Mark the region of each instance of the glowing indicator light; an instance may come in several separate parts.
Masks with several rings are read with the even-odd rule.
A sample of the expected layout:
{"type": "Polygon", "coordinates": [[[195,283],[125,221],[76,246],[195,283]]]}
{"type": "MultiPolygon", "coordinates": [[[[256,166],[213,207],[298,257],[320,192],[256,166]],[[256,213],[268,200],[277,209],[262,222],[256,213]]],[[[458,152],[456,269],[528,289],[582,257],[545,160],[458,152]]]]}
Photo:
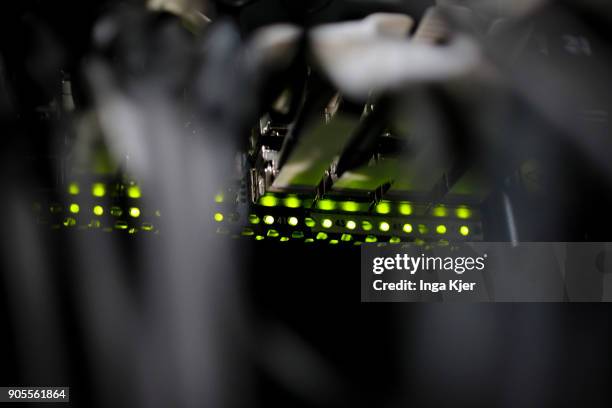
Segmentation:
{"type": "Polygon", "coordinates": [[[287,223],[291,226],[297,226],[299,221],[297,217],[289,217],[287,223]]]}
{"type": "Polygon", "coordinates": [[[423,224],[421,224],[418,226],[418,230],[420,234],[427,234],[429,231],[428,227],[425,225],[423,224]]]}
{"type": "Polygon", "coordinates": [[[79,204],[73,203],[69,205],[69,211],[74,214],[78,214],[80,210],[79,204]]]}
{"type": "Polygon", "coordinates": [[[329,243],[331,245],[336,245],[340,242],[339,241],[334,239],[335,240],[330,240],[329,243]]]}
{"type": "Polygon", "coordinates": [[[260,203],[262,206],[269,207],[274,207],[277,205],[278,201],[276,197],[269,195],[268,195],[260,198],[260,203]]]}
{"type": "MultiPolygon", "coordinates": [[[[141,196],[141,191],[139,187],[135,185],[133,185],[128,187],[127,192],[129,197],[135,199],[140,198],[141,196]]],[[[223,197],[221,194],[221,202],[223,201],[223,197]]],[[[215,197],[215,201],[218,202],[217,197],[215,197]]]]}
{"type": "Polygon", "coordinates": [[[460,207],[456,209],[456,214],[457,218],[464,219],[469,219],[472,215],[472,213],[470,209],[465,207],[460,207]]]}
{"type": "Polygon", "coordinates": [[[438,225],[436,228],[436,232],[441,235],[446,234],[447,230],[447,227],[444,225],[438,225]]]}
{"type": "Polygon", "coordinates": [[[342,241],[347,242],[351,241],[352,239],[352,235],[350,234],[342,234],[341,239],[342,241]]]}
{"type": "Polygon", "coordinates": [[[74,218],[70,217],[69,217],[64,220],[63,225],[66,227],[72,227],[76,225],[76,221],[74,218]]]}
{"type": "MultiPolygon", "coordinates": [[[[224,194],[222,193],[217,193],[214,199],[215,203],[223,203],[224,201],[224,194]]],[[[128,193],[129,195],[129,190],[128,193]]]]}
{"type": "MultiPolygon", "coordinates": [[[[129,215],[134,218],[138,218],[141,214],[141,213],[140,209],[136,207],[133,207],[129,209],[129,215]]],[[[217,220],[217,214],[215,214],[215,220],[217,220]]],[[[223,217],[222,214],[218,213],[222,217],[223,217]]]]}
{"type": "Polygon", "coordinates": [[[336,202],[335,202],[332,200],[324,199],[326,200],[320,200],[317,205],[319,209],[323,210],[328,211],[334,210],[336,207],[336,202]]]}
{"type": "Polygon", "coordinates": [[[398,237],[392,237],[391,239],[390,237],[389,243],[395,244],[400,243],[401,243],[401,239],[398,237]]]}
{"type": "Polygon", "coordinates": [[[436,217],[444,217],[448,216],[448,211],[446,207],[442,206],[436,206],[433,211],[433,215],[436,217]]]}
{"type": "Polygon", "coordinates": [[[125,230],[128,228],[128,224],[124,221],[118,221],[115,223],[115,227],[116,229],[125,230]]]}
{"type": "MultiPolygon", "coordinates": [[[[224,217],[222,213],[215,213],[214,216],[214,220],[217,222],[222,222],[224,219],[224,217]]],[[[132,215],[132,210],[130,210],[130,215],[132,215]]]]}
{"type": "Polygon", "coordinates": [[[413,229],[412,225],[410,224],[404,224],[403,229],[404,232],[408,234],[412,233],[413,229]]]}
{"type": "Polygon", "coordinates": [[[413,210],[412,211],[412,207],[410,203],[400,203],[398,207],[399,213],[403,215],[411,215],[413,210]]]}
{"type": "Polygon", "coordinates": [[[316,236],[316,239],[319,240],[325,240],[329,237],[328,236],[327,234],[323,232],[319,232],[316,236]]]}
{"type": "Polygon", "coordinates": [[[309,217],[307,219],[306,217],[304,222],[306,226],[311,228],[315,226],[316,224],[315,220],[309,217]]]}
{"type": "Polygon", "coordinates": [[[359,204],[356,202],[350,201],[346,201],[341,203],[341,208],[343,211],[350,212],[355,212],[359,211],[359,204]]]}
{"type": "Polygon", "coordinates": [[[310,238],[308,238],[303,241],[306,243],[313,243],[314,241],[314,239],[310,238]]]}
{"type": "Polygon", "coordinates": [[[258,235],[254,238],[258,241],[260,241],[265,239],[264,236],[258,235]]]}
{"type": "Polygon", "coordinates": [[[104,210],[102,206],[98,205],[97,205],[93,207],[93,211],[94,215],[98,216],[102,216],[104,214],[104,210]]]}
{"type": "Polygon", "coordinates": [[[280,240],[280,242],[286,242],[290,240],[290,238],[286,237],[281,237],[280,240]]]}
{"type": "Polygon", "coordinates": [[[92,186],[92,195],[96,197],[104,197],[106,193],[106,187],[104,184],[100,183],[94,183],[92,186]]]}
{"type": "Polygon", "coordinates": [[[268,230],[267,235],[268,237],[275,238],[279,236],[279,235],[278,231],[271,229],[272,230],[268,230]]]}
{"type": "Polygon", "coordinates": [[[459,231],[462,236],[468,236],[470,234],[470,230],[469,227],[465,225],[460,227],[459,231]]]}
{"type": "Polygon", "coordinates": [[[380,231],[384,232],[388,232],[390,229],[391,228],[389,223],[387,222],[381,222],[379,225],[379,227],[380,231]]]}
{"type": "Polygon", "coordinates": [[[304,233],[301,231],[294,231],[291,236],[295,239],[300,239],[304,238],[304,233]]]}
{"type": "Polygon", "coordinates": [[[373,243],[377,242],[377,238],[375,236],[369,235],[365,238],[365,242],[368,243],[373,243]]]}
{"type": "Polygon", "coordinates": [[[145,231],[152,231],[154,228],[152,224],[148,223],[143,223],[141,228],[145,231]]]}
{"type": "Polygon", "coordinates": [[[71,195],[78,195],[80,192],[79,184],[75,182],[73,182],[69,184],[68,189],[68,193],[71,195]]]}
{"type": "Polygon", "coordinates": [[[248,218],[250,224],[256,225],[260,223],[260,218],[255,214],[250,214],[248,218]]]}
{"type": "Polygon", "coordinates": [[[356,229],[357,225],[356,221],[350,220],[346,222],[346,228],[350,230],[352,230],[356,229]]]}
{"type": "Polygon", "coordinates": [[[323,228],[330,228],[334,225],[333,224],[332,220],[328,219],[324,219],[321,224],[323,228]]]}
{"type": "Polygon", "coordinates": [[[299,208],[301,205],[301,200],[298,198],[294,196],[290,196],[286,198],[285,198],[284,202],[286,207],[291,208],[299,208]]]}
{"type": "Polygon", "coordinates": [[[368,231],[372,230],[373,226],[371,222],[367,221],[362,221],[362,228],[364,231],[368,231]]]}
{"type": "Polygon", "coordinates": [[[263,222],[268,225],[273,225],[275,220],[274,217],[270,215],[267,215],[263,217],[263,222]]]}
{"type": "Polygon", "coordinates": [[[389,214],[391,211],[391,206],[389,202],[384,201],[382,202],[381,202],[376,206],[375,211],[379,214],[389,214]]]}

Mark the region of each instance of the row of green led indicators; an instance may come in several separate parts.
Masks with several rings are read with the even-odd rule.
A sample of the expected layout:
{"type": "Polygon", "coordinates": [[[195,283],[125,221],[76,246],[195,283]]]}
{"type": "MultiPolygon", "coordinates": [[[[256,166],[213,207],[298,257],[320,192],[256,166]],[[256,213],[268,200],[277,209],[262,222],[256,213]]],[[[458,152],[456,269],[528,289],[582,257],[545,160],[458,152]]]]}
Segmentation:
{"type": "MultiPolygon", "coordinates": [[[[340,226],[350,231],[358,231],[359,226],[362,231],[369,232],[373,230],[375,226],[371,221],[364,220],[359,223],[355,220],[346,220],[341,223],[334,223],[333,219],[325,218],[320,221],[320,226],[324,229],[329,229],[335,226],[340,226]]],[[[265,215],[261,217],[255,214],[251,214],[248,218],[250,224],[255,225],[262,223],[270,226],[278,222],[273,215],[265,215]]],[[[383,233],[387,233],[391,231],[392,227],[390,223],[386,221],[379,221],[376,226],[379,231],[383,233]]],[[[299,217],[291,216],[286,218],[286,223],[292,227],[296,227],[300,225],[299,217]]],[[[317,225],[317,221],[310,217],[305,217],[302,225],[314,229],[317,225]]],[[[436,234],[443,235],[447,234],[449,228],[444,224],[435,225],[435,230],[436,234]]],[[[466,237],[470,235],[470,228],[466,225],[460,225],[457,230],[460,235],[466,237]]],[[[411,234],[416,230],[411,223],[404,223],[402,226],[402,231],[407,234],[411,234]]],[[[416,229],[420,234],[425,235],[429,233],[429,227],[424,224],[417,224],[416,229]]],[[[225,217],[222,213],[218,212],[213,215],[216,222],[223,222],[225,217]]]]}
{"type": "MultiPolygon", "coordinates": [[[[90,185],[90,191],[92,196],[97,197],[103,197],[107,195],[108,189],[106,183],[96,182],[90,185]]],[[[141,198],[141,191],[139,186],[135,185],[128,185],[124,186],[128,197],[135,199],[141,198]]],[[[68,183],[68,194],[75,196],[81,194],[81,187],[79,183],[75,182],[68,183]]]]}
{"type": "MultiPolygon", "coordinates": [[[[272,215],[266,215],[260,220],[259,216],[252,214],[249,217],[249,223],[256,225],[262,221],[267,225],[273,225],[276,221],[272,215]]],[[[360,224],[361,230],[368,232],[374,230],[374,223],[363,219],[360,224]]],[[[334,221],[328,218],[323,218],[320,223],[320,227],[328,230],[339,223],[334,224],[334,221]]],[[[343,227],[353,232],[358,229],[358,222],[354,220],[346,220],[343,227]]],[[[384,233],[391,231],[391,224],[386,221],[380,221],[377,225],[378,230],[384,233]]],[[[310,228],[317,227],[317,222],[311,217],[304,218],[304,225],[310,228]]],[[[436,234],[445,235],[448,231],[447,225],[441,224],[435,227],[436,234]]],[[[459,235],[467,236],[471,233],[468,225],[463,225],[458,228],[459,235]]],[[[413,233],[414,229],[412,224],[405,222],[402,226],[402,231],[407,234],[413,233]]],[[[294,216],[287,218],[287,224],[294,227],[299,226],[299,219],[294,216]]],[[[423,224],[419,224],[417,228],[420,234],[428,234],[429,228],[423,224]]]]}
{"type": "Polygon", "coordinates": [[[281,242],[288,242],[292,240],[300,240],[306,243],[321,242],[327,241],[331,245],[336,245],[340,243],[346,244],[361,245],[365,242],[366,243],[388,242],[392,244],[398,244],[404,242],[424,243],[425,241],[418,239],[409,239],[404,241],[399,237],[378,237],[374,235],[369,235],[365,236],[364,241],[354,240],[353,235],[344,233],[339,236],[332,236],[325,232],[319,232],[313,237],[306,238],[303,232],[299,231],[295,231],[289,236],[282,236],[277,230],[271,229],[266,232],[266,235],[256,235],[254,230],[248,227],[242,232],[242,236],[253,237],[258,241],[261,241],[267,238],[277,240],[281,242]]]}
{"type": "MultiPolygon", "coordinates": [[[[105,208],[101,205],[95,205],[91,207],[91,213],[96,216],[100,217],[105,214],[105,208]]],[[[113,206],[109,209],[109,213],[113,216],[118,217],[122,216],[124,211],[121,207],[113,206]]],[[[133,218],[138,218],[141,216],[141,212],[140,208],[136,207],[129,207],[128,212],[129,216],[133,218]]],[[[72,203],[68,205],[68,211],[73,214],[77,214],[81,213],[81,206],[76,203],[72,203]]],[[[63,207],[59,205],[52,205],[50,208],[50,212],[53,214],[63,212],[63,207]]]]}
{"type": "MultiPolygon", "coordinates": [[[[354,213],[359,212],[368,212],[369,207],[369,203],[350,201],[337,201],[329,199],[318,200],[316,207],[317,209],[325,211],[341,211],[354,213]]],[[[414,204],[407,202],[400,202],[396,203],[389,201],[382,201],[374,207],[374,211],[378,214],[385,215],[395,213],[402,215],[413,215],[414,211],[414,204]]],[[[260,197],[259,204],[265,207],[272,207],[283,206],[289,208],[301,208],[304,202],[296,196],[289,196],[284,198],[280,198],[270,195],[260,197]]],[[[454,216],[460,219],[470,219],[472,216],[472,210],[466,206],[460,206],[453,209],[443,205],[438,205],[432,209],[431,214],[435,217],[440,218],[454,216]]]]}
{"type": "MultiPolygon", "coordinates": [[[[128,230],[133,233],[139,230],[134,226],[132,226],[126,221],[119,220],[114,223],[114,229],[121,230],[128,230]]],[[[77,226],[77,220],[72,217],[66,217],[62,223],[64,227],[71,228],[77,226]]],[[[91,219],[88,224],[83,227],[92,228],[90,229],[102,228],[103,224],[99,219],[91,219]]],[[[152,231],[155,229],[152,223],[142,223],[139,228],[144,231],[152,231]]],[[[109,231],[113,229],[112,226],[104,229],[109,231]]]]}

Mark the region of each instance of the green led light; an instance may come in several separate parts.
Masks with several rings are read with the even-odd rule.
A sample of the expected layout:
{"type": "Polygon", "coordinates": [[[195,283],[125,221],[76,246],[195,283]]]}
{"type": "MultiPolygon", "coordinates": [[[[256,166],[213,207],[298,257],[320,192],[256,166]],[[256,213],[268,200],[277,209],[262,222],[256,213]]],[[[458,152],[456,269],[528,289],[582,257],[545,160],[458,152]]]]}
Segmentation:
{"type": "Polygon", "coordinates": [[[404,232],[408,234],[412,233],[413,229],[412,225],[410,224],[404,224],[403,229],[404,232]]]}
{"type": "Polygon", "coordinates": [[[364,243],[360,241],[356,241],[355,243],[354,241],[354,246],[360,246],[364,243]]]}
{"type": "Polygon", "coordinates": [[[152,224],[148,223],[143,223],[141,228],[145,231],[152,231],[154,228],[152,224]]]}
{"type": "Polygon", "coordinates": [[[256,225],[260,223],[260,218],[255,214],[250,214],[248,218],[250,224],[256,225]]]}
{"type": "Polygon", "coordinates": [[[342,210],[348,212],[355,212],[359,211],[359,205],[357,202],[349,201],[345,201],[340,204],[342,210]]]}
{"type": "Polygon", "coordinates": [[[98,216],[102,216],[104,214],[104,210],[102,206],[98,205],[97,205],[93,207],[93,211],[94,215],[98,216]]]}
{"type": "Polygon", "coordinates": [[[362,221],[362,228],[364,231],[368,231],[372,230],[373,226],[371,222],[367,221],[362,221]]]}
{"type": "Polygon", "coordinates": [[[444,225],[438,225],[436,228],[436,232],[439,234],[446,234],[447,230],[447,227],[444,225]]]}
{"type": "Polygon", "coordinates": [[[367,237],[366,235],[365,242],[368,243],[372,243],[377,242],[377,238],[376,237],[372,235],[368,235],[367,237]]]}
{"type": "Polygon", "coordinates": [[[215,203],[223,203],[224,199],[224,194],[222,193],[217,193],[214,198],[215,203]]]}
{"type": "Polygon", "coordinates": [[[470,209],[466,207],[460,207],[456,209],[456,216],[461,219],[469,219],[472,215],[472,213],[470,209]]]}
{"type": "Polygon", "coordinates": [[[465,225],[460,227],[459,231],[462,236],[468,236],[470,234],[470,230],[469,227],[465,225]]]}
{"type": "Polygon", "coordinates": [[[352,230],[356,229],[357,225],[356,221],[350,220],[346,222],[346,228],[350,230],[352,230]]]}
{"type": "Polygon", "coordinates": [[[300,239],[304,238],[304,233],[301,231],[294,231],[291,236],[295,239],[300,239]]]}
{"type": "Polygon", "coordinates": [[[320,200],[317,205],[318,208],[322,210],[329,211],[334,210],[336,207],[336,202],[332,200],[326,199],[322,200],[320,200]]]}
{"type": "Polygon", "coordinates": [[[433,215],[436,217],[444,217],[448,216],[448,211],[446,207],[442,206],[436,206],[433,211],[433,215]]]}
{"type": "MultiPolygon", "coordinates": [[[[217,222],[222,222],[224,219],[224,217],[222,213],[215,213],[214,216],[214,220],[217,222]]],[[[132,210],[130,210],[130,215],[132,215],[132,210]]]]}
{"type": "Polygon", "coordinates": [[[336,245],[340,242],[339,241],[334,239],[335,240],[330,240],[329,243],[331,245],[336,245]]]}
{"type": "Polygon", "coordinates": [[[115,223],[115,227],[116,229],[125,230],[128,228],[128,224],[124,221],[118,221],[115,223]]]}
{"type": "Polygon", "coordinates": [[[262,206],[269,207],[275,207],[278,203],[278,201],[276,197],[269,195],[267,195],[260,198],[259,202],[262,206]]]}
{"type": "Polygon", "coordinates": [[[419,224],[418,229],[419,233],[422,234],[426,234],[430,231],[429,230],[427,226],[423,224],[419,224]]]}
{"type": "Polygon", "coordinates": [[[76,225],[76,221],[74,218],[70,217],[69,217],[64,220],[63,225],[66,227],[72,227],[76,225]]]}
{"type": "Polygon", "coordinates": [[[260,241],[265,239],[264,236],[258,235],[254,238],[258,241],[260,241]]]}
{"type": "Polygon", "coordinates": [[[314,241],[314,239],[310,238],[308,238],[303,241],[306,243],[313,243],[314,241]]]}
{"type": "MultiPolygon", "coordinates": [[[[134,218],[138,218],[141,214],[141,213],[140,209],[136,207],[133,207],[129,209],[129,215],[134,218]]],[[[217,220],[217,214],[215,214],[215,220],[217,220]]],[[[221,213],[221,217],[223,217],[221,213]]]]}
{"type": "Polygon", "coordinates": [[[401,243],[401,239],[398,237],[392,237],[391,239],[390,237],[389,243],[395,244],[400,243],[401,243]]]}
{"type": "Polygon", "coordinates": [[[254,233],[253,229],[249,228],[244,228],[242,232],[241,233],[242,236],[253,236],[254,234],[254,233]]]}
{"type": "Polygon", "coordinates": [[[73,182],[69,184],[68,189],[68,193],[71,195],[78,195],[80,191],[79,184],[75,182],[73,182]]]}
{"type": "Polygon", "coordinates": [[[110,212],[112,216],[119,217],[123,214],[123,210],[119,207],[117,206],[113,206],[112,208],[111,206],[110,212]]]}
{"type": "Polygon", "coordinates": [[[319,240],[325,240],[329,237],[328,236],[327,234],[323,232],[319,232],[316,236],[316,239],[319,240]]]}
{"type": "Polygon", "coordinates": [[[299,208],[301,205],[301,200],[295,196],[288,196],[284,201],[286,207],[291,208],[299,208]]]}
{"type": "Polygon", "coordinates": [[[350,234],[342,234],[341,239],[342,241],[347,242],[351,241],[352,239],[352,235],[350,234]]]}
{"type": "Polygon", "coordinates": [[[286,242],[290,240],[290,238],[286,237],[281,237],[280,240],[282,242],[286,242]]]}
{"type": "Polygon", "coordinates": [[[383,201],[376,205],[375,210],[378,214],[389,214],[391,211],[391,207],[390,203],[386,201],[383,201]]]}
{"type": "Polygon", "coordinates": [[[136,199],[141,197],[141,191],[139,187],[140,186],[133,185],[128,187],[127,192],[129,197],[132,198],[136,199]]]}
{"type": "Polygon", "coordinates": [[[315,226],[316,224],[315,220],[309,217],[307,218],[305,218],[304,222],[306,226],[311,228],[315,226]]]}
{"type": "Polygon", "coordinates": [[[287,223],[291,226],[297,226],[299,221],[297,217],[289,217],[287,223]]]}
{"type": "Polygon", "coordinates": [[[328,219],[323,219],[321,223],[322,227],[325,228],[330,228],[334,225],[333,224],[332,220],[328,219]]]}
{"type": "Polygon", "coordinates": [[[267,235],[269,237],[275,238],[279,236],[280,235],[278,231],[271,229],[272,230],[268,230],[267,235]]]}
{"type": "Polygon", "coordinates": [[[267,215],[263,217],[263,222],[268,225],[273,225],[275,220],[274,217],[270,215],[267,215]]]}
{"type": "Polygon", "coordinates": [[[78,214],[80,210],[79,204],[73,203],[69,205],[69,211],[74,214],[78,214]]]}
{"type": "Polygon", "coordinates": [[[387,232],[391,229],[390,224],[387,222],[381,222],[380,224],[379,222],[379,227],[380,231],[387,232]]]}
{"type": "Polygon", "coordinates": [[[106,186],[102,183],[94,183],[92,186],[92,195],[96,197],[104,197],[106,193],[106,186]]]}
{"type": "Polygon", "coordinates": [[[411,215],[413,210],[412,211],[412,207],[410,203],[400,203],[398,207],[399,212],[403,215],[411,215]]]}

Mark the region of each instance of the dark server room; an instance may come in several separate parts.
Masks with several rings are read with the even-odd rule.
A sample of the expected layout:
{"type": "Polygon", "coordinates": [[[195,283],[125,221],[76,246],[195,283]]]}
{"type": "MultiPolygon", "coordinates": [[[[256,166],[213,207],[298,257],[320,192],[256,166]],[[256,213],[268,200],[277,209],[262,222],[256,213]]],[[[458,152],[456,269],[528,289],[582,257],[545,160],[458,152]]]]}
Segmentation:
{"type": "Polygon", "coordinates": [[[95,0],[86,2],[24,0],[4,2],[0,16],[0,405],[151,408],[332,407],[610,407],[612,403],[612,191],[612,137],[609,126],[612,81],[612,3],[602,0],[95,0]],[[442,253],[452,262],[454,282],[444,287],[441,262],[435,275],[427,269],[429,256],[442,253]],[[396,285],[384,280],[400,273],[402,259],[415,269],[396,285]],[[410,295],[412,277],[427,294],[410,295]],[[464,258],[465,248],[482,257],[464,258]]]}

